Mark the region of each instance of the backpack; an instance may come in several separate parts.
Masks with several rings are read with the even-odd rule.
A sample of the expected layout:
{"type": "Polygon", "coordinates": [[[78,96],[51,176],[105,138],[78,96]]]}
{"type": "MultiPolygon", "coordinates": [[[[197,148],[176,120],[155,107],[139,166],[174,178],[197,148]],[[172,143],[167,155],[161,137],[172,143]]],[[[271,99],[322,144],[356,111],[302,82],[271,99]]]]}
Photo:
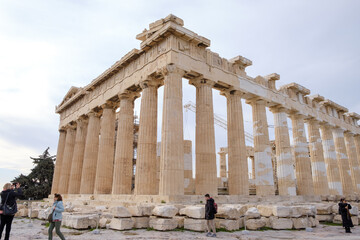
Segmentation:
{"type": "Polygon", "coordinates": [[[215,215],[217,213],[218,207],[217,202],[216,204],[214,200],[214,205],[215,215]]]}

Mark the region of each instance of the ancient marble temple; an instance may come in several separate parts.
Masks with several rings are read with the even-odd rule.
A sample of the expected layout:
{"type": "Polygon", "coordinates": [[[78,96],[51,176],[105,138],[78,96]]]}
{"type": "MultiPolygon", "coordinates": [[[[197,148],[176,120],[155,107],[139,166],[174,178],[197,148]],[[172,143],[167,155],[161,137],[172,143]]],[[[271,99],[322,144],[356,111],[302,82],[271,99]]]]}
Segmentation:
{"type": "Polygon", "coordinates": [[[252,106],[254,149],[254,167],[256,195],[263,196],[278,194],[283,196],[306,195],[347,195],[360,193],[360,140],[359,115],[320,95],[311,95],[310,90],[296,83],[291,83],[277,88],[275,83],[280,77],[276,72],[265,76],[249,77],[244,70],[253,63],[240,55],[228,60],[209,50],[210,40],[185,28],[183,20],[172,14],[153,23],[135,38],[141,41],[140,49],[134,49],[84,87],[71,87],[61,103],[55,108],[60,117],[58,149],[52,191],[68,195],[75,194],[180,196],[187,194],[189,186],[193,186],[193,195],[218,194],[218,184],[214,128],[214,114],[212,89],[218,90],[227,100],[227,167],[224,151],[221,152],[221,178],[227,178],[228,195],[249,195],[249,181],[243,120],[242,99],[252,106]],[[192,179],[191,144],[183,139],[183,124],[182,85],[183,81],[196,87],[196,130],[195,153],[196,171],[192,179]],[[272,163],[272,147],[269,137],[266,111],[268,107],[273,114],[275,127],[276,164],[272,163]],[[163,101],[163,109],[161,131],[161,143],[157,144],[157,101],[163,101]],[[141,96],[140,119],[134,123],[134,100],[141,96]],[[292,122],[293,145],[290,144],[288,117],[292,122]],[[164,87],[164,99],[158,99],[157,91],[160,86],[164,87]],[[136,171],[132,168],[136,159],[136,171]],[[276,174],[277,190],[274,184],[276,174]],[[308,136],[304,133],[307,126],[308,136]]]}

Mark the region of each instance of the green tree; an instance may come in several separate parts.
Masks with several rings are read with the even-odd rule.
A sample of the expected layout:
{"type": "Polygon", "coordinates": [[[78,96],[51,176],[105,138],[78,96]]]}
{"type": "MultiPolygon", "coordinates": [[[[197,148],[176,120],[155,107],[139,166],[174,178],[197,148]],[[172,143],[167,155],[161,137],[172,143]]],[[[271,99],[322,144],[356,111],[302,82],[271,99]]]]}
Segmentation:
{"type": "Polygon", "coordinates": [[[16,183],[17,181],[21,184],[23,191],[23,198],[26,199],[32,198],[38,200],[48,197],[51,192],[52,181],[53,177],[54,169],[54,163],[56,159],[56,156],[52,156],[48,153],[49,148],[47,148],[42,155],[37,158],[30,157],[33,161],[33,163],[36,166],[32,169],[30,174],[26,176],[22,174],[15,178],[12,182],[16,183]]]}

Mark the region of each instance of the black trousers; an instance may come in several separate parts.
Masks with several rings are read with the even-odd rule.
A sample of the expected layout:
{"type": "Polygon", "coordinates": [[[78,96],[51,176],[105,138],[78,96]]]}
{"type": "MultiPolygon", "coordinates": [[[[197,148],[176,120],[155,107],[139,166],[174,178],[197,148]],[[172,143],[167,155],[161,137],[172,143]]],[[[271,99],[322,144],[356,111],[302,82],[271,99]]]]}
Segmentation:
{"type": "Polygon", "coordinates": [[[2,236],[3,230],[6,224],[5,240],[9,240],[10,233],[11,229],[11,225],[14,217],[14,215],[1,215],[0,233],[0,240],[2,236]]]}
{"type": "Polygon", "coordinates": [[[345,227],[346,232],[350,232],[350,227],[345,227]]]}

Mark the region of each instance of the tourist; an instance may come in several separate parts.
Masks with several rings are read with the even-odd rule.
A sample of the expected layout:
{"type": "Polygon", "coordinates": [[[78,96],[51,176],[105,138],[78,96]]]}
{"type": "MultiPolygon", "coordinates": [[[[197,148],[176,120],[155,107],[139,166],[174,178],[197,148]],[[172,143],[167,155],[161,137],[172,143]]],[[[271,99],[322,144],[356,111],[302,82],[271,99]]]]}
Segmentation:
{"type": "Polygon", "coordinates": [[[207,224],[207,228],[208,232],[207,232],[206,236],[211,237],[216,237],[216,233],[215,222],[214,220],[217,209],[216,208],[215,202],[213,198],[211,198],[209,194],[206,194],[205,197],[206,201],[205,210],[205,217],[207,224]],[[211,229],[212,231],[214,233],[211,233],[211,229]]]}
{"type": "Polygon", "coordinates": [[[17,209],[16,197],[20,197],[22,195],[22,191],[19,183],[16,183],[15,190],[12,189],[12,184],[10,183],[6,183],[3,188],[3,190],[1,193],[1,203],[0,212],[1,216],[0,233],[0,239],[1,239],[4,228],[6,224],[5,239],[5,240],[9,240],[12,222],[17,209]],[[4,210],[6,206],[7,210],[4,210]]]}
{"type": "Polygon", "coordinates": [[[342,219],[343,227],[345,227],[346,233],[351,233],[350,228],[350,227],[354,227],[353,223],[352,222],[350,211],[348,210],[352,208],[350,204],[347,203],[345,198],[341,198],[339,205],[339,214],[341,214],[342,219]]]}
{"type": "Polygon", "coordinates": [[[62,218],[62,213],[64,210],[63,202],[62,200],[62,196],[59,194],[55,193],[54,196],[54,201],[52,209],[52,221],[50,222],[49,231],[48,229],[49,240],[52,240],[52,233],[55,226],[56,232],[56,234],[61,238],[59,239],[65,240],[64,236],[63,235],[60,230],[62,218]]]}

